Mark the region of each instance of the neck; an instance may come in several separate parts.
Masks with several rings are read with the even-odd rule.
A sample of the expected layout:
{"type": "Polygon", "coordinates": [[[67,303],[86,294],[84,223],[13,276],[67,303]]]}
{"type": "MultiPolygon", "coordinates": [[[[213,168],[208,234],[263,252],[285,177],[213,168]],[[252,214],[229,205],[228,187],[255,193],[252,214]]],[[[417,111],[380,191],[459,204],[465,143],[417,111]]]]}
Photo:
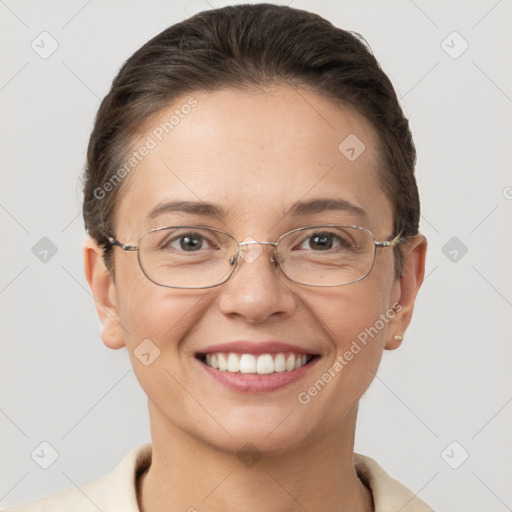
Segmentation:
{"type": "Polygon", "coordinates": [[[235,455],[221,451],[164,422],[162,417],[150,402],[151,431],[153,448],[151,465],[138,481],[139,508],[141,512],[180,511],[194,511],[207,510],[211,512],[224,511],[251,512],[258,510],[277,512],[304,510],[351,510],[373,512],[373,503],[371,493],[359,479],[353,466],[353,449],[357,406],[343,420],[335,430],[320,440],[283,455],[264,455],[245,464],[235,455]]]}

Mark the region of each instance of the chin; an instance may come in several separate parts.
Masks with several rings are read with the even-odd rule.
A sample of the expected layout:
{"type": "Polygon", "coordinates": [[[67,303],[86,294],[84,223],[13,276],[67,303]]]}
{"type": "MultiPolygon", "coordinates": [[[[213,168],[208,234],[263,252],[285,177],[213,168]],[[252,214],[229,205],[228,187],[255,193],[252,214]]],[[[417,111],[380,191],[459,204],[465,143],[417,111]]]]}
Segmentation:
{"type": "Polygon", "coordinates": [[[252,450],[261,455],[270,456],[276,456],[291,452],[303,446],[312,436],[309,427],[299,415],[299,411],[289,408],[277,408],[271,412],[268,407],[258,408],[246,407],[244,411],[226,418],[227,429],[232,437],[223,436],[222,440],[218,438],[215,444],[217,448],[240,456],[240,451],[252,450]]]}

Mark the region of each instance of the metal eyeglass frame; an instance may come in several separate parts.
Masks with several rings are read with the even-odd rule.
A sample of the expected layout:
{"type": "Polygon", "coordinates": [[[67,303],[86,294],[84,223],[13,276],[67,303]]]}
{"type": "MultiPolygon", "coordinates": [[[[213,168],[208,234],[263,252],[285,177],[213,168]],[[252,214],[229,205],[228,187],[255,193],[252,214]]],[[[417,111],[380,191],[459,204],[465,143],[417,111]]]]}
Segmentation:
{"type": "Polygon", "coordinates": [[[328,224],[322,224],[294,229],[280,236],[277,242],[260,241],[252,240],[239,242],[230,234],[218,229],[205,226],[195,225],[182,225],[154,228],[139,237],[138,243],[131,243],[125,244],[120,242],[112,236],[108,236],[108,240],[111,245],[118,247],[125,251],[137,251],[139,265],[145,276],[152,282],[157,285],[170,288],[187,289],[203,289],[216,287],[228,281],[233,274],[241,257],[241,247],[256,244],[274,246],[274,251],[271,260],[281,271],[284,276],[291,281],[305,286],[320,287],[326,287],[345,286],[362,280],[368,276],[371,272],[375,263],[376,248],[384,248],[395,247],[403,243],[408,243],[408,240],[402,236],[403,231],[391,240],[383,241],[377,241],[372,232],[365,228],[350,225],[328,224]],[[236,257],[231,257],[229,263],[234,266],[228,276],[222,281],[213,285],[197,287],[189,287],[166,285],[153,280],[147,273],[140,260],[140,251],[139,253],[140,240],[150,233],[174,228],[191,228],[204,229],[224,234],[233,240],[237,245],[237,252],[236,257]],[[277,253],[277,247],[279,243],[283,238],[292,233],[305,230],[326,227],[351,228],[366,232],[370,235],[374,242],[375,250],[371,267],[365,275],[354,281],[338,285],[315,285],[303,283],[290,278],[284,271],[281,266],[277,253]]]}

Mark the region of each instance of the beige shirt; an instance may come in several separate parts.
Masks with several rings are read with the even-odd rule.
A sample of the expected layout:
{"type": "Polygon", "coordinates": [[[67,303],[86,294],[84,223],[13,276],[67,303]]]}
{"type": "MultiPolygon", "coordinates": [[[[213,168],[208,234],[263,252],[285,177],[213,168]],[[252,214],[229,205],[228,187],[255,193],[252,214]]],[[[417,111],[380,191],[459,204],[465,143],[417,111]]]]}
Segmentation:
{"type": "MultiPolygon", "coordinates": [[[[137,501],[136,483],[139,475],[147,469],[151,462],[152,446],[150,443],[139,446],[128,453],[112,472],[92,481],[75,488],[18,506],[9,509],[5,512],[99,512],[140,512],[137,501]]],[[[371,458],[358,454],[354,454],[354,465],[359,478],[370,488],[373,495],[375,512],[433,512],[433,509],[428,506],[398,481],[392,478],[371,458]]]]}

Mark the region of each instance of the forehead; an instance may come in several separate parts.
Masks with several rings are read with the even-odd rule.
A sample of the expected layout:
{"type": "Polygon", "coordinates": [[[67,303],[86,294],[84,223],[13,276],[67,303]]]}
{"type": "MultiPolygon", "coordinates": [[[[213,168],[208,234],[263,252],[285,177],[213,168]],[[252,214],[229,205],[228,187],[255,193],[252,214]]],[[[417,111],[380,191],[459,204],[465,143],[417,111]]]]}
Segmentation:
{"type": "Polygon", "coordinates": [[[272,221],[271,216],[283,216],[291,204],[301,200],[320,197],[339,198],[371,211],[380,209],[381,215],[390,216],[390,205],[379,184],[379,158],[377,152],[377,137],[370,123],[351,108],[337,106],[331,101],[311,91],[284,86],[275,86],[267,89],[242,90],[224,89],[211,92],[197,92],[184,96],[146,122],[139,138],[133,142],[133,147],[151,146],[124,184],[116,218],[119,229],[143,229],[144,216],[158,204],[169,200],[211,202],[219,204],[228,214],[239,219],[258,219],[272,221]]]}

